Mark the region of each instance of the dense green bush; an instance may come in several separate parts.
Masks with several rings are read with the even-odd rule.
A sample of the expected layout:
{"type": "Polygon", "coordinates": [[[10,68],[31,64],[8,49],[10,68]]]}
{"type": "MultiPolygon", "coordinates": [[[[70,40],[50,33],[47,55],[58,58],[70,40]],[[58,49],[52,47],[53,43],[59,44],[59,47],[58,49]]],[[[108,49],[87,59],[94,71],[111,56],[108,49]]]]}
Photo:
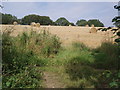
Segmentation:
{"type": "Polygon", "coordinates": [[[38,68],[34,67],[25,67],[25,68],[24,72],[22,69],[19,73],[11,74],[13,75],[9,74],[11,75],[6,75],[4,76],[3,74],[3,83],[2,81],[3,85],[3,88],[38,88],[43,87],[41,85],[42,81],[41,83],[42,77],[42,73],[38,68]]]}
{"type": "Polygon", "coordinates": [[[107,43],[103,43],[99,48],[95,49],[93,53],[94,53],[94,56],[96,60],[95,61],[93,66],[99,69],[108,69],[111,70],[109,69],[114,70],[118,69],[119,63],[120,63],[119,59],[120,51],[119,46],[117,44],[113,44],[109,42],[105,42],[107,43]]]}

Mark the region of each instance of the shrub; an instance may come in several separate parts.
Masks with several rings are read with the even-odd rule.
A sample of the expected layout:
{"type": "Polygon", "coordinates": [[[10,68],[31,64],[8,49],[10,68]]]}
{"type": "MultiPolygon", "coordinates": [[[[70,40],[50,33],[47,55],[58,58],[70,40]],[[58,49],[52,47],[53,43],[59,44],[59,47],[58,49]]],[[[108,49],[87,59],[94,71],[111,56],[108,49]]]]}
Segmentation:
{"type": "Polygon", "coordinates": [[[95,54],[94,52],[95,60],[94,65],[93,66],[100,69],[110,69],[108,70],[113,69],[115,70],[118,69],[119,63],[120,63],[119,58],[120,52],[119,54],[120,51],[119,46],[117,44],[113,44],[109,42],[105,42],[107,43],[103,43],[99,48],[95,49],[95,54]]]}

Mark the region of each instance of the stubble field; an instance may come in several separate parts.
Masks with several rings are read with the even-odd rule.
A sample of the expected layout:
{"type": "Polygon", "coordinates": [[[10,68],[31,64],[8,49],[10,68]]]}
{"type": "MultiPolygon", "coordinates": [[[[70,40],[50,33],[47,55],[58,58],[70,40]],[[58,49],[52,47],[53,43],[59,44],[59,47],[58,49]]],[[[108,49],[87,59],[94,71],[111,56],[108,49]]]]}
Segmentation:
{"type": "MultiPolygon", "coordinates": [[[[10,35],[14,36],[18,36],[17,35],[22,33],[23,32],[30,32],[32,30],[39,32],[38,33],[42,31],[40,30],[45,30],[50,32],[52,34],[56,35],[60,38],[60,42],[61,41],[63,46],[68,46],[75,42],[81,42],[85,44],[87,46],[91,48],[95,48],[101,45],[102,42],[110,41],[111,43],[113,40],[113,38],[110,38],[113,36],[113,32],[109,31],[105,32],[99,31],[96,33],[89,33],[89,32],[91,28],[92,27],[87,27],[71,26],[44,26],[36,27],[32,27],[28,25],[15,25],[17,26],[11,25],[4,25],[0,26],[1,28],[2,26],[2,31],[9,29],[13,30],[13,33],[10,35]]],[[[100,28],[102,27],[96,27],[96,29],[100,28]]]]}

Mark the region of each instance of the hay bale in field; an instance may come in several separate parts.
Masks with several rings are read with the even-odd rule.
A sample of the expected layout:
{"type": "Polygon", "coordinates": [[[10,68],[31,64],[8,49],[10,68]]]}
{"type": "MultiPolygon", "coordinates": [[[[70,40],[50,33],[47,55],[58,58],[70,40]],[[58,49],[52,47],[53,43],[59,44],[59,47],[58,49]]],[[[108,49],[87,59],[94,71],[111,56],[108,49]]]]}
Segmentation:
{"type": "Polygon", "coordinates": [[[89,27],[88,23],[85,27],[89,27]]]}
{"type": "Polygon", "coordinates": [[[97,33],[97,29],[94,27],[93,26],[90,30],[90,33],[97,33]]]}
{"type": "Polygon", "coordinates": [[[40,23],[36,23],[36,27],[40,27],[40,23]]]}
{"type": "Polygon", "coordinates": [[[71,26],[71,24],[68,25],[71,26]]]}
{"type": "Polygon", "coordinates": [[[92,28],[95,27],[93,23],[91,26],[92,28]]]}
{"type": "Polygon", "coordinates": [[[18,24],[15,20],[13,23],[13,25],[17,25],[18,24]]]}
{"type": "Polygon", "coordinates": [[[29,24],[33,27],[37,25],[36,24],[35,22],[31,22],[31,24],[29,24]]]}

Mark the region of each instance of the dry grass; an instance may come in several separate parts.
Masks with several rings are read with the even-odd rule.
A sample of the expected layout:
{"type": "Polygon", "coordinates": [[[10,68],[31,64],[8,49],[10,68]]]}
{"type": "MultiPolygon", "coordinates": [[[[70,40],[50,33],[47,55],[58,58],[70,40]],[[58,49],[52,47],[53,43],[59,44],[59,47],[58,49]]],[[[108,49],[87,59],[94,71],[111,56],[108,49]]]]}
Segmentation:
{"type": "Polygon", "coordinates": [[[32,27],[28,25],[15,25],[17,26],[11,25],[2,25],[2,30],[6,30],[4,29],[9,28],[7,29],[12,28],[14,29],[14,32],[11,34],[14,36],[16,36],[21,33],[25,31],[26,32],[30,32],[30,30],[34,30],[40,32],[41,29],[43,29],[47,30],[51,33],[56,35],[59,36],[62,42],[62,45],[65,46],[71,45],[71,43],[76,42],[82,42],[89,47],[94,48],[95,48],[101,45],[102,42],[111,41],[112,43],[113,39],[111,37],[113,36],[112,32],[109,31],[105,32],[98,31],[97,33],[89,33],[91,27],[86,27],[70,26],[72,27],[66,26],[46,26],[36,27],[32,27]]]}

